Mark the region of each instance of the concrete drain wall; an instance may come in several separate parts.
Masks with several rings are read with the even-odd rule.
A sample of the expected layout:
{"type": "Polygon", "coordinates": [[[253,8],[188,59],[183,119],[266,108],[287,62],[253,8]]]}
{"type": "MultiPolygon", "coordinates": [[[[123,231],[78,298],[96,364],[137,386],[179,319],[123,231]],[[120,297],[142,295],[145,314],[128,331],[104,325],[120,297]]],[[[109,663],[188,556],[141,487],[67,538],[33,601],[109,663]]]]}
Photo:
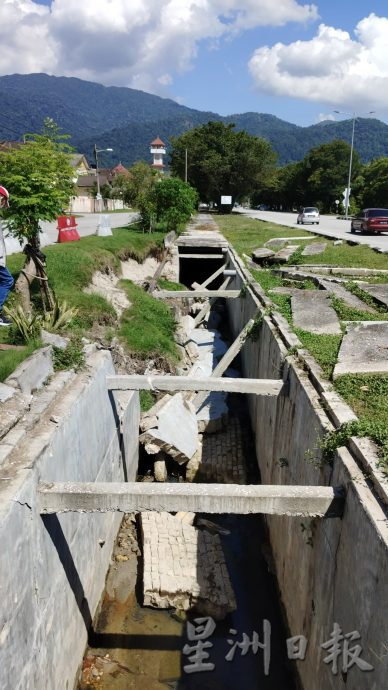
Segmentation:
{"type": "Polygon", "coordinates": [[[40,421],[0,468],[0,576],[1,598],[0,639],[0,689],[10,690],[72,690],[87,640],[87,628],[91,623],[103,590],[112,550],[121,518],[119,514],[89,514],[72,513],[42,517],[35,511],[37,485],[38,481],[122,481],[135,479],[138,461],[139,400],[137,393],[126,394],[122,417],[123,436],[121,436],[117,409],[107,392],[106,376],[115,373],[110,353],[102,351],[89,356],[87,371],[78,374],[68,387],[63,389],[43,415],[40,421]],[[124,463],[120,445],[122,441],[125,449],[124,463]]]}
{"type": "MultiPolygon", "coordinates": [[[[279,332],[269,317],[265,315],[259,298],[260,288],[248,286],[244,299],[227,301],[232,331],[235,336],[259,308],[263,316],[259,337],[246,343],[241,354],[244,375],[248,378],[275,378],[282,375],[289,383],[289,396],[275,399],[250,396],[250,415],[256,442],[256,451],[263,484],[328,485],[345,487],[347,492],[345,511],[342,519],[317,520],[272,516],[267,519],[279,586],[291,636],[304,635],[308,640],[306,660],[296,661],[303,688],[307,690],[379,690],[385,687],[388,669],[387,640],[388,574],[388,526],[386,509],[371,490],[358,466],[346,448],[338,448],[332,466],[321,462],[321,451],[317,446],[318,437],[332,427],[322,405],[317,391],[310,382],[308,376],[287,353],[279,332]],[[339,671],[335,676],[330,665],[322,661],[329,653],[320,646],[329,640],[335,623],[339,623],[344,635],[358,630],[362,639],[349,643],[351,647],[359,643],[364,651],[360,656],[375,667],[372,672],[363,672],[355,665],[347,673],[341,672],[342,656],[339,662],[339,671]]],[[[230,288],[239,290],[252,277],[244,270],[236,256],[232,253],[231,260],[238,272],[230,288]]]]}

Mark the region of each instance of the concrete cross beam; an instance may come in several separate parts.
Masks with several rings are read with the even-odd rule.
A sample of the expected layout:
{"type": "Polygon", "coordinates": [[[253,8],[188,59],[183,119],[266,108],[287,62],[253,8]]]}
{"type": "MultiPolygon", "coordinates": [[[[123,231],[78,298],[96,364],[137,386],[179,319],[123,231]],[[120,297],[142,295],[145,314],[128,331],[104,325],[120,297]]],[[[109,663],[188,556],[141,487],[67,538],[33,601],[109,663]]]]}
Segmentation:
{"type": "Polygon", "coordinates": [[[108,390],[136,390],[169,391],[173,392],[186,390],[193,391],[206,391],[211,392],[216,391],[245,393],[266,396],[278,396],[285,386],[284,382],[280,379],[254,379],[219,377],[199,377],[156,375],[115,375],[106,377],[108,390]]]}
{"type": "MultiPolygon", "coordinates": [[[[231,364],[242,348],[254,324],[254,319],[250,319],[241,331],[225,354],[216,366],[211,375],[211,378],[223,377],[221,376],[231,364]]],[[[193,400],[193,403],[197,409],[199,409],[208,396],[205,391],[197,394],[193,400]]]]}
{"type": "MultiPolygon", "coordinates": [[[[218,297],[212,297],[209,301],[205,303],[205,304],[196,316],[194,320],[194,327],[196,328],[205,318],[207,314],[211,309],[217,301],[218,297]]],[[[231,277],[227,277],[219,288],[218,292],[221,292],[225,290],[231,281],[231,277]]],[[[207,289],[203,286],[202,287],[203,289],[207,289]]]]}
{"type": "Polygon", "coordinates": [[[157,292],[153,292],[153,296],[159,299],[178,298],[207,298],[211,297],[236,298],[240,296],[241,292],[240,290],[210,290],[203,289],[199,290],[175,290],[177,291],[162,290],[157,292]]]}
{"type": "Polygon", "coordinates": [[[125,513],[151,511],[162,512],[177,512],[182,511],[223,514],[246,514],[259,513],[277,515],[327,517],[341,517],[343,509],[344,496],[341,488],[318,486],[273,486],[257,485],[170,483],[165,484],[136,482],[124,483],[40,483],[38,487],[38,509],[41,514],[47,514],[69,512],[121,512],[125,513]]]}
{"type": "Polygon", "coordinates": [[[224,254],[220,253],[198,254],[200,253],[181,253],[183,254],[179,254],[179,259],[212,259],[223,260],[224,258],[224,254]]]}

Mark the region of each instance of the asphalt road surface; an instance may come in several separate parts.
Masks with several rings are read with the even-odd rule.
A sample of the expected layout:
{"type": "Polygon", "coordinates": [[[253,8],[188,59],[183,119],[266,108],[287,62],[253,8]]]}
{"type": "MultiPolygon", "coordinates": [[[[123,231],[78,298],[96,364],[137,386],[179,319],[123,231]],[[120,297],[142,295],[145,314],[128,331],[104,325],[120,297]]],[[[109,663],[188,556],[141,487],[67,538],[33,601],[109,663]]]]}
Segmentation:
{"type": "Polygon", "coordinates": [[[297,213],[270,211],[263,211],[239,208],[235,212],[242,213],[250,217],[297,229],[309,231],[315,235],[322,235],[327,237],[345,240],[367,245],[375,249],[388,253],[388,232],[383,234],[364,235],[350,232],[350,220],[339,219],[333,216],[325,215],[320,215],[320,225],[314,225],[308,224],[300,225],[296,225],[297,213]]]}

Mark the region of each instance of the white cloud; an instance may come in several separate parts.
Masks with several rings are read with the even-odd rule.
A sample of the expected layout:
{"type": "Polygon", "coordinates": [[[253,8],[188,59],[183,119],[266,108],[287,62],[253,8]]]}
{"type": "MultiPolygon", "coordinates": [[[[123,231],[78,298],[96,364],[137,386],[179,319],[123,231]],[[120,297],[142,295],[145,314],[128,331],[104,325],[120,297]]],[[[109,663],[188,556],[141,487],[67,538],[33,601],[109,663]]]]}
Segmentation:
{"type": "Polygon", "coordinates": [[[330,113],[319,113],[316,119],[316,120],[319,124],[321,122],[332,121],[336,120],[336,118],[334,114],[330,113]]]}
{"type": "Polygon", "coordinates": [[[322,102],[342,108],[361,111],[374,109],[382,111],[388,109],[388,19],[371,14],[356,25],[353,39],[348,32],[321,24],[315,37],[308,41],[297,41],[288,45],[278,43],[272,47],[265,46],[257,49],[249,62],[249,68],[258,89],[272,95],[289,96],[317,102],[322,102]]]}
{"type": "Polygon", "coordinates": [[[291,21],[304,23],[318,18],[316,6],[312,4],[302,4],[295,0],[216,0],[54,0],[49,8],[27,0],[1,0],[0,15],[0,37],[2,48],[0,58],[0,72],[4,74],[39,71],[60,75],[74,76],[107,84],[129,86],[159,92],[168,86],[170,79],[165,77],[190,69],[194,63],[200,41],[215,42],[241,31],[259,26],[279,26],[291,21]]]}

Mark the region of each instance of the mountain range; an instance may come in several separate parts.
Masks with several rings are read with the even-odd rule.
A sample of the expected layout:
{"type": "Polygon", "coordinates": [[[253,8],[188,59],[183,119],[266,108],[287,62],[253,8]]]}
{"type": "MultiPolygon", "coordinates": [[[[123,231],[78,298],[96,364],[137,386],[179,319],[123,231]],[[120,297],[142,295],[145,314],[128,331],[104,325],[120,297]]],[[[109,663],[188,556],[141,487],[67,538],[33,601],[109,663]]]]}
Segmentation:
{"type": "MultiPolygon", "coordinates": [[[[113,153],[100,153],[100,165],[111,166],[120,161],[128,167],[138,160],[150,161],[149,143],[158,135],[168,145],[171,136],[178,136],[189,129],[205,124],[211,120],[235,124],[237,130],[245,130],[250,134],[268,139],[277,153],[279,165],[302,160],[311,148],[338,139],[351,143],[352,120],[328,121],[306,127],[301,127],[269,114],[250,112],[226,116],[188,108],[173,101],[130,88],[120,87],[109,87],[75,78],[50,76],[46,74],[13,75],[0,76],[0,140],[21,140],[24,134],[41,132],[44,118],[51,117],[65,133],[70,135],[69,142],[92,163],[94,144],[100,149],[113,148],[113,153]]],[[[388,155],[388,126],[377,119],[356,118],[354,147],[363,162],[388,155]]]]}

